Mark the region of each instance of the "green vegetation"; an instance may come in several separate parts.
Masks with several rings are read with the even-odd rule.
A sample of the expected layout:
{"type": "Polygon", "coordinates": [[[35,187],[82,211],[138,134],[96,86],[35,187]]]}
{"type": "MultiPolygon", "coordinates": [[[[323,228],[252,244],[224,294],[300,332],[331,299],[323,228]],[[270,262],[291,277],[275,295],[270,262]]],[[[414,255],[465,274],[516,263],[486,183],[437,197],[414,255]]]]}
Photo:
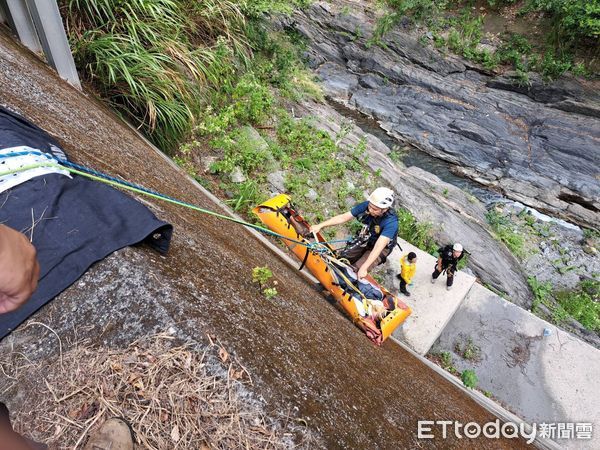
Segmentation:
{"type": "MultiPolygon", "coordinates": [[[[600,36],[600,4],[595,0],[525,0],[519,4],[518,15],[531,17],[532,29],[538,25],[546,29],[546,42],[535,43],[522,34],[507,32],[501,36],[501,45],[495,50],[481,45],[486,17],[489,12],[473,8],[475,1],[450,2],[446,0],[385,0],[389,12],[379,19],[371,41],[383,45],[381,40],[403,16],[407,16],[417,23],[425,24],[432,33],[435,47],[446,48],[470,60],[476,61],[491,71],[499,66],[510,66],[516,71],[519,84],[529,84],[528,72],[539,72],[547,79],[554,79],[569,70],[576,75],[589,75],[585,63],[575,61],[575,53],[582,53],[588,65],[598,58],[598,48],[597,41],[600,36]],[[592,49],[591,55],[587,49],[592,49]]],[[[517,3],[513,0],[488,0],[489,8],[498,12],[503,7],[517,3]]]]}
{"type": "Polygon", "coordinates": [[[244,58],[249,55],[250,49],[244,33],[245,21],[242,11],[235,2],[210,0],[195,1],[189,0],[176,1],[172,0],[138,1],[114,0],[64,0],[62,4],[71,45],[76,63],[86,81],[118,111],[122,112],[135,126],[141,128],[162,150],[171,151],[190,130],[195,114],[199,112],[209,86],[231,76],[234,55],[244,58]]]}
{"type": "Polygon", "coordinates": [[[584,238],[587,239],[600,241],[600,232],[596,230],[586,228],[586,229],[583,230],[584,238]]]}
{"type": "Polygon", "coordinates": [[[407,146],[402,147],[395,145],[391,150],[388,156],[393,162],[398,163],[402,162],[402,160],[405,155],[409,149],[409,147],[407,146]]]}
{"type": "Polygon", "coordinates": [[[530,277],[528,280],[534,294],[534,299],[532,311],[541,316],[540,305],[546,306],[551,314],[550,320],[555,324],[560,325],[570,318],[577,320],[583,326],[588,330],[597,332],[600,331],[600,281],[596,280],[584,280],[574,289],[570,291],[559,290],[554,292],[550,282],[541,283],[534,277],[530,277]]]}
{"type": "Polygon", "coordinates": [[[579,322],[586,328],[592,331],[600,332],[600,281],[596,280],[586,280],[581,282],[579,286],[572,291],[564,291],[556,293],[556,298],[559,304],[568,314],[579,322]]]}
{"type": "Polygon", "coordinates": [[[259,184],[256,180],[246,180],[248,181],[233,185],[234,193],[233,197],[225,202],[232,207],[234,211],[247,210],[252,208],[268,199],[266,197],[261,191],[259,184]]]}
{"type": "Polygon", "coordinates": [[[433,225],[429,223],[419,223],[409,211],[403,208],[397,208],[396,211],[398,216],[399,228],[399,236],[419,248],[431,254],[435,254],[438,248],[437,244],[433,238],[433,225]]]}
{"type": "Polygon", "coordinates": [[[472,338],[468,336],[466,342],[456,342],[455,345],[454,351],[464,359],[471,361],[476,361],[480,359],[481,353],[481,349],[473,343],[472,338]]]}
{"type": "Polygon", "coordinates": [[[552,291],[552,285],[550,282],[546,282],[542,283],[538,281],[536,277],[529,277],[528,282],[531,288],[534,295],[534,305],[536,300],[541,303],[542,303],[548,298],[552,291]]]}
{"type": "Polygon", "coordinates": [[[258,283],[261,290],[273,276],[272,271],[266,266],[264,267],[257,267],[253,268],[252,273],[252,280],[254,283],[258,283]]]}
{"type": "Polygon", "coordinates": [[[267,287],[269,282],[273,276],[272,271],[266,266],[264,267],[257,267],[253,268],[252,273],[252,281],[258,284],[259,288],[262,292],[266,299],[270,299],[274,297],[278,294],[276,287],[277,283],[276,281],[272,281],[273,286],[267,287]]]}
{"type": "Polygon", "coordinates": [[[521,13],[525,13],[533,11],[543,11],[549,14],[552,19],[552,37],[556,45],[572,44],[576,39],[596,38],[600,37],[600,3],[596,0],[527,0],[521,13]]]}
{"type": "Polygon", "coordinates": [[[274,297],[278,294],[277,290],[273,287],[274,288],[267,288],[263,290],[263,295],[264,293],[265,298],[270,299],[274,297]]]}
{"type": "Polygon", "coordinates": [[[465,252],[462,258],[458,261],[457,268],[459,270],[461,270],[467,267],[468,265],[470,254],[465,252]]]}
{"type": "Polygon", "coordinates": [[[474,370],[470,369],[465,369],[461,374],[461,379],[465,387],[472,389],[476,388],[477,385],[479,380],[478,379],[474,370]]]}
{"type": "Polygon", "coordinates": [[[440,354],[440,359],[442,364],[442,368],[447,369],[447,368],[452,366],[453,365],[451,353],[447,351],[445,351],[440,354]]]}
{"type": "Polygon", "coordinates": [[[438,353],[431,353],[431,359],[435,362],[442,368],[452,374],[458,376],[459,372],[454,365],[451,352],[446,351],[438,353]]]}
{"type": "MultiPolygon", "coordinates": [[[[290,13],[293,8],[308,5],[307,0],[244,1],[218,0],[61,0],[61,7],[75,61],[84,81],[145,134],[164,151],[172,152],[191,131],[196,117],[214,100],[213,94],[217,91],[223,92],[235,85],[238,92],[227,92],[233,96],[264,97],[252,76],[239,82],[240,74],[246,72],[254,58],[269,58],[270,46],[279,45],[266,38],[262,19],[265,13],[290,13]]],[[[288,84],[280,87],[292,96],[298,88],[317,92],[310,78],[303,72],[286,67],[288,55],[280,50],[264,69],[273,79],[273,83],[288,84]]],[[[257,121],[262,111],[258,102],[250,98],[256,108],[244,110],[252,120],[257,121]]]]}
{"type": "Polygon", "coordinates": [[[515,231],[514,226],[511,222],[509,217],[504,215],[493,207],[491,210],[486,213],[486,218],[496,235],[496,237],[504,243],[514,255],[520,258],[524,258],[526,254],[524,247],[524,239],[522,235],[515,231]]]}

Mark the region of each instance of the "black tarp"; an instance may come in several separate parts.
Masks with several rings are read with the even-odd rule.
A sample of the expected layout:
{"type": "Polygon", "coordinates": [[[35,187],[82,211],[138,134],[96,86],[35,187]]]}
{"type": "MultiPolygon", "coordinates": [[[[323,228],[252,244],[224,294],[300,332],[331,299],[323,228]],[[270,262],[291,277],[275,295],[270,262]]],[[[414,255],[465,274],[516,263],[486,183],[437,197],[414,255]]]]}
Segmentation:
{"type": "MultiPolygon", "coordinates": [[[[0,315],[0,340],[37,310],[56,296],[74,282],[93,264],[114,251],[129,245],[145,242],[164,254],[168,249],[172,232],[172,225],[156,218],[150,210],[129,196],[107,185],[77,176],[71,178],[58,174],[49,174],[34,178],[0,194],[0,222],[29,236],[36,248],[41,271],[38,287],[31,299],[17,311],[0,315]]],[[[28,146],[41,151],[51,153],[60,158],[65,156],[58,143],[45,132],[24,119],[0,106],[0,149],[22,146],[28,146]]]]}

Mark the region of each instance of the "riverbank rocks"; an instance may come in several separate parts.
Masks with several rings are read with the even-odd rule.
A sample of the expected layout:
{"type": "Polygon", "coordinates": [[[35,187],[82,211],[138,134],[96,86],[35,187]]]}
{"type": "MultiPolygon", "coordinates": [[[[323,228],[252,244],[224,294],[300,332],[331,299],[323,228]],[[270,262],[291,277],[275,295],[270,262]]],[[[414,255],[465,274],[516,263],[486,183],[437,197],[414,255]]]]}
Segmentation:
{"type": "Polygon", "coordinates": [[[493,77],[473,65],[424,46],[408,31],[399,27],[389,32],[378,45],[370,41],[378,17],[365,1],[340,1],[333,5],[317,2],[303,12],[298,12],[283,25],[306,37],[309,48],[306,54],[321,79],[326,95],[376,119],[389,134],[412,144],[433,156],[455,164],[462,174],[529,206],[587,227],[597,228],[600,221],[600,119],[600,101],[595,84],[585,85],[574,80],[563,79],[548,85],[532,74],[529,86],[519,86],[512,75],[493,77]]]}
{"type": "MultiPolygon", "coordinates": [[[[486,207],[469,194],[454,186],[443,181],[436,176],[417,167],[401,167],[389,158],[391,149],[375,136],[364,132],[352,122],[341,143],[349,148],[355,147],[362,138],[366,140],[366,153],[367,163],[373,172],[380,172],[382,177],[390,183],[397,194],[397,205],[408,209],[419,222],[427,222],[432,224],[434,236],[437,242],[444,243],[459,241],[470,251],[469,266],[481,281],[506,294],[511,301],[526,308],[530,307],[532,296],[525,277],[518,262],[508,249],[498,242],[493,236],[485,219],[486,207]]],[[[320,127],[333,136],[339,135],[342,123],[348,123],[348,119],[341,115],[331,105],[312,102],[305,102],[296,109],[298,115],[313,117],[320,127]]],[[[384,285],[393,286],[397,284],[396,273],[385,273],[384,285]]]]}

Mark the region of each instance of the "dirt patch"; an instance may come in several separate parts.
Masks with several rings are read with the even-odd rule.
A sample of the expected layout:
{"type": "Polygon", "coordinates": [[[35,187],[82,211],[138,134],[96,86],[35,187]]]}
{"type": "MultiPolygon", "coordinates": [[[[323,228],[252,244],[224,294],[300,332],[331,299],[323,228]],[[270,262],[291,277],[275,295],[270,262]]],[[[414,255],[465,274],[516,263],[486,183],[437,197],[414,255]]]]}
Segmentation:
{"type": "Polygon", "coordinates": [[[529,336],[519,333],[513,340],[513,344],[510,350],[507,350],[503,356],[503,358],[509,368],[513,368],[519,366],[522,374],[529,379],[527,373],[527,365],[531,357],[532,352],[531,348],[534,343],[542,339],[542,336],[529,336]]]}
{"type": "Polygon", "coordinates": [[[202,347],[197,344],[183,344],[168,332],[134,342],[125,349],[97,348],[83,343],[47,363],[32,364],[21,354],[7,354],[0,365],[7,376],[2,391],[14,389],[19,385],[28,385],[28,400],[16,412],[14,423],[16,429],[57,449],[80,448],[85,444],[86,437],[110,417],[122,417],[131,422],[137,443],[148,449],[187,448],[252,448],[271,449],[296,447],[291,438],[302,435],[300,447],[311,447],[307,432],[297,433],[299,427],[286,417],[274,418],[265,414],[261,404],[247,393],[245,386],[253,384],[249,372],[213,337],[208,336],[208,344],[202,347]]]}

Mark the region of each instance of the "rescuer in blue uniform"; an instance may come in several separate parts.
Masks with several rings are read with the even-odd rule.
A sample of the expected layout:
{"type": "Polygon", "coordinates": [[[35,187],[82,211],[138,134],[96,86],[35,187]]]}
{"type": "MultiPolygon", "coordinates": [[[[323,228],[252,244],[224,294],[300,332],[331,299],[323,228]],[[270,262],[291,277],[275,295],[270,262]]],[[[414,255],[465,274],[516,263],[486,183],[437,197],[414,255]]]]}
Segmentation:
{"type": "Polygon", "coordinates": [[[366,201],[355,205],[350,211],[333,217],[319,224],[312,226],[310,232],[319,233],[323,228],[345,223],[353,219],[360,221],[363,225],[361,229],[357,234],[346,246],[337,253],[337,257],[347,259],[352,265],[356,271],[359,279],[364,279],[370,269],[385,262],[387,258],[397,243],[398,225],[398,219],[396,213],[392,207],[394,200],[394,193],[390,188],[380,187],[372,192],[366,201]]]}

